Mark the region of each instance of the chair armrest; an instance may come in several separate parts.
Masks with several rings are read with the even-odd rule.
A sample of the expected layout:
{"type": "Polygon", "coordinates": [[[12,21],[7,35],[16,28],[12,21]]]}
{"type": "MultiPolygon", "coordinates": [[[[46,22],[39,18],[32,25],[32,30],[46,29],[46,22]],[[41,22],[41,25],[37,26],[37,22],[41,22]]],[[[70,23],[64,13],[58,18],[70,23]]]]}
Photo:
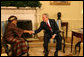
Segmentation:
{"type": "Polygon", "coordinates": [[[3,34],[1,34],[1,40],[3,38],[3,34]]]}
{"type": "Polygon", "coordinates": [[[2,33],[1,36],[2,37],[3,37],[2,33]]]}
{"type": "Polygon", "coordinates": [[[60,30],[60,32],[64,32],[64,30],[60,30]]]}
{"type": "Polygon", "coordinates": [[[3,35],[1,33],[1,45],[3,45],[4,47],[8,47],[7,46],[3,38],[3,35]]]}
{"type": "Polygon", "coordinates": [[[24,38],[23,39],[28,42],[28,40],[24,38]]]}
{"type": "Polygon", "coordinates": [[[60,33],[64,33],[64,30],[60,30],[59,29],[60,33]]]}

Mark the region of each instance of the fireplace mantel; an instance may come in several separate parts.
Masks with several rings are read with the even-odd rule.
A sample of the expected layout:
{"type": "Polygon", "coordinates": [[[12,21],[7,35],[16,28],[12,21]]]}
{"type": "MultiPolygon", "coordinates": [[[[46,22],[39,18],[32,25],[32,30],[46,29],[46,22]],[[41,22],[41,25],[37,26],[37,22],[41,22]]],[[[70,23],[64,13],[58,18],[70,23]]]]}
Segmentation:
{"type": "Polygon", "coordinates": [[[1,9],[8,10],[36,10],[38,8],[32,7],[18,7],[20,8],[14,7],[1,7],[1,9]]]}

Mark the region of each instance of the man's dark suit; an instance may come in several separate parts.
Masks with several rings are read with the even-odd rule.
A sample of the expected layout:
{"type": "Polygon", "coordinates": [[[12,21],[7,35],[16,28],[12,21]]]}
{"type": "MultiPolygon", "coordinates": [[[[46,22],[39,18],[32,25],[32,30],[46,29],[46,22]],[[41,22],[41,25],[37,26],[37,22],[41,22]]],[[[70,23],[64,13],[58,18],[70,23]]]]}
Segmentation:
{"type": "Polygon", "coordinates": [[[48,44],[49,40],[52,36],[52,35],[56,34],[55,40],[56,38],[57,42],[56,47],[57,52],[59,50],[61,50],[61,45],[62,47],[61,41],[62,43],[62,38],[60,34],[59,28],[58,28],[57,24],[54,19],[49,19],[50,25],[52,29],[53,32],[50,31],[47,25],[43,20],[41,23],[39,29],[35,30],[35,34],[39,33],[42,29],[43,30],[45,31],[44,34],[44,47],[45,53],[48,53],[48,44]]]}

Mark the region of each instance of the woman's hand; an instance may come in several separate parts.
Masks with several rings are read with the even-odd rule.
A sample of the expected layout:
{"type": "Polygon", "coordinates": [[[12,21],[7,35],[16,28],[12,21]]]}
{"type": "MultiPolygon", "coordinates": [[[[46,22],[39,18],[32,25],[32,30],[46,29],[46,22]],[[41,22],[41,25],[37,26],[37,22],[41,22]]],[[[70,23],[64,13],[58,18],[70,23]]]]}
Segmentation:
{"type": "Polygon", "coordinates": [[[24,30],[24,33],[28,33],[31,34],[35,32],[32,31],[24,30]]]}
{"type": "Polygon", "coordinates": [[[34,32],[33,31],[29,31],[29,34],[33,34],[34,32]]]}
{"type": "Polygon", "coordinates": [[[24,33],[29,33],[29,31],[28,30],[24,30],[24,33]]]}

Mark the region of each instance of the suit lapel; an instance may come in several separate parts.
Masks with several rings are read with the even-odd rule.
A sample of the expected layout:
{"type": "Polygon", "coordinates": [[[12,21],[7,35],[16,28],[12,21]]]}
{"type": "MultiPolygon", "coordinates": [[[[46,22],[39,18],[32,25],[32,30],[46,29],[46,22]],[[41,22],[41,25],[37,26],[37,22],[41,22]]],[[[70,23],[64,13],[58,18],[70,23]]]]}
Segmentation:
{"type": "MultiPolygon", "coordinates": [[[[49,18],[49,22],[52,29],[53,31],[53,23],[49,18]]],[[[44,22],[46,29],[48,29],[49,31],[49,29],[46,23],[44,22]]]]}
{"type": "Polygon", "coordinates": [[[44,27],[47,28],[49,27],[47,25],[45,21],[44,23],[44,27]]]}
{"type": "Polygon", "coordinates": [[[45,28],[49,30],[48,26],[47,26],[46,22],[44,22],[45,28]]]}
{"type": "Polygon", "coordinates": [[[52,20],[51,22],[49,18],[50,25],[52,29],[53,27],[52,20]]]}

